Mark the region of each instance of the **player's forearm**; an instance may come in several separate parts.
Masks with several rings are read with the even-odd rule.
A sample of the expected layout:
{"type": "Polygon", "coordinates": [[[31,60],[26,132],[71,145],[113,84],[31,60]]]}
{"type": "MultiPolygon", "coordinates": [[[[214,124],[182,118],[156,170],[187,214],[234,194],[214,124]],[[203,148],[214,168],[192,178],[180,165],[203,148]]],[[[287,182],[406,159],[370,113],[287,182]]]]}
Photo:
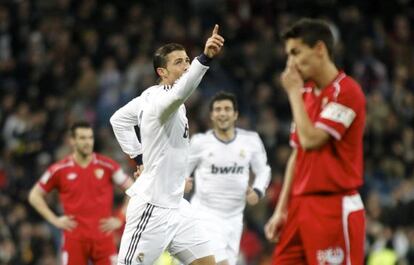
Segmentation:
{"type": "Polygon", "coordinates": [[[124,153],[128,155],[133,158],[141,154],[141,146],[135,133],[134,124],[123,122],[126,120],[123,116],[123,108],[114,113],[110,119],[110,121],[114,134],[124,153]]]}
{"type": "Polygon", "coordinates": [[[128,207],[129,199],[130,199],[129,196],[125,196],[122,206],[121,205],[120,213],[124,216],[126,215],[127,205],[128,207]]]}
{"type": "Polygon", "coordinates": [[[318,147],[318,140],[317,129],[315,128],[308,115],[305,108],[301,92],[298,90],[293,90],[288,93],[289,102],[290,103],[294,121],[296,126],[296,130],[298,135],[301,146],[305,149],[312,149],[318,147]]]}
{"type": "Polygon", "coordinates": [[[281,193],[275,211],[275,213],[282,213],[286,212],[289,199],[291,191],[292,183],[293,183],[294,169],[297,153],[297,149],[293,149],[286,166],[284,180],[281,193]]]}
{"type": "Polygon", "coordinates": [[[263,166],[260,170],[252,171],[254,172],[256,177],[255,178],[253,185],[253,189],[258,190],[260,193],[260,197],[262,197],[264,195],[267,188],[270,182],[271,176],[271,170],[270,168],[266,163],[264,167],[263,166]]]}
{"type": "Polygon", "coordinates": [[[57,218],[56,214],[50,209],[42,195],[32,189],[32,190],[29,194],[28,200],[34,209],[35,208],[38,213],[46,220],[50,223],[54,225],[57,218]]]}
{"type": "Polygon", "coordinates": [[[129,156],[130,158],[134,158],[142,154],[141,146],[137,138],[135,131],[133,127],[129,129],[117,129],[113,127],[114,134],[123,152],[129,156]]]}
{"type": "Polygon", "coordinates": [[[192,63],[187,72],[182,75],[173,86],[172,90],[166,96],[165,101],[161,103],[161,110],[160,108],[161,116],[161,121],[163,122],[167,120],[169,116],[177,110],[190,96],[200,83],[203,77],[207,71],[209,67],[202,64],[197,60],[199,59],[194,59],[192,63]]]}

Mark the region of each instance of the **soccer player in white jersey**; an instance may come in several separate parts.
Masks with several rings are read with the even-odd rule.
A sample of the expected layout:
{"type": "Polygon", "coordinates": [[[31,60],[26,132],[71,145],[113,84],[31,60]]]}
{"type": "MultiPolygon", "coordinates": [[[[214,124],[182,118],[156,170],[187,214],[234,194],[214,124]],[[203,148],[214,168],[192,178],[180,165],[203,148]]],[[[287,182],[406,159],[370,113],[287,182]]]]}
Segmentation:
{"type": "MultiPolygon", "coordinates": [[[[195,191],[191,202],[214,243],[213,250],[217,264],[236,264],[243,224],[243,212],[246,200],[249,205],[255,205],[262,196],[269,183],[271,170],[267,163],[267,156],[262,141],[256,132],[235,128],[235,123],[238,116],[237,102],[233,94],[222,92],[215,95],[210,103],[210,113],[213,129],[201,134],[197,134],[192,137],[190,145],[190,153],[187,173],[187,177],[194,171],[195,183],[195,191]],[[255,175],[255,179],[250,187],[249,183],[250,168],[255,175]]],[[[186,193],[192,186],[192,182],[188,179],[186,187],[186,193]]]]}
{"type": "Polygon", "coordinates": [[[163,251],[167,250],[185,264],[215,264],[209,240],[193,213],[189,204],[183,197],[185,182],[185,172],[188,158],[189,144],[189,132],[184,103],[201,81],[208,68],[209,61],[220,52],[224,42],[223,37],[218,34],[218,25],[216,25],[210,38],[206,41],[204,52],[191,62],[183,46],[176,44],[167,44],[158,49],[154,56],[154,69],[160,79],[160,83],[147,89],[140,97],[134,99],[118,110],[110,119],[115,135],[123,150],[132,158],[137,158],[142,152],[142,159],[145,166],[140,176],[127,191],[130,199],[126,215],[126,225],[123,234],[118,259],[118,265],[153,264],[163,251]],[[137,124],[140,128],[141,138],[141,145],[138,141],[134,129],[137,124]]]}

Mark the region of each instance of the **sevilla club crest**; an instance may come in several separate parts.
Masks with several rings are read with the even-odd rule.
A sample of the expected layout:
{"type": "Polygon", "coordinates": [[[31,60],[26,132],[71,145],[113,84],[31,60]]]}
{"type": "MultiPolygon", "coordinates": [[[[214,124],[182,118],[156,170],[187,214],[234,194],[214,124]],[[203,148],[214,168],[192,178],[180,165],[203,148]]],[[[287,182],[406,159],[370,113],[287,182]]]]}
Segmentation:
{"type": "Polygon", "coordinates": [[[104,170],[100,168],[101,169],[96,169],[94,172],[97,179],[102,179],[104,174],[104,170]]]}

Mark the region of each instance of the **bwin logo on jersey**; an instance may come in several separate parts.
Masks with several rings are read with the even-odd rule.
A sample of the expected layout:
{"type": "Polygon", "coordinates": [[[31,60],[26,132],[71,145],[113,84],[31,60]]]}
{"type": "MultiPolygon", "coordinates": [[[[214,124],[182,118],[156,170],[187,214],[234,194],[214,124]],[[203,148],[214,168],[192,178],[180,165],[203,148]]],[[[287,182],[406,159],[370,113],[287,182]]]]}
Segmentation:
{"type": "Polygon", "coordinates": [[[226,166],[222,167],[216,166],[213,164],[212,163],[211,169],[211,173],[214,174],[243,174],[244,168],[243,166],[238,166],[235,162],[233,166],[226,166]]]}
{"type": "Polygon", "coordinates": [[[317,256],[318,264],[323,265],[327,265],[325,264],[332,265],[338,265],[343,264],[344,258],[344,252],[342,248],[338,247],[333,247],[326,249],[317,251],[317,256]]]}

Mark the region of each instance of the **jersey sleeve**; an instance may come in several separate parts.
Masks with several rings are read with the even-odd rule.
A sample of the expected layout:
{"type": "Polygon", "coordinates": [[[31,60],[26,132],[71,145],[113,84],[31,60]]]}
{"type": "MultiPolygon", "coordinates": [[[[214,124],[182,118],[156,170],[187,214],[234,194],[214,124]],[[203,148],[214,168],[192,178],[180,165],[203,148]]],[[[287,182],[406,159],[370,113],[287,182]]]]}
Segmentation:
{"type": "Polygon", "coordinates": [[[170,89],[165,89],[157,95],[158,98],[153,103],[155,107],[157,115],[160,119],[161,123],[166,122],[171,115],[179,108],[192,93],[199,84],[209,67],[202,64],[197,60],[199,59],[194,59],[191,65],[187,71],[178,79],[170,89]]]}
{"type": "Polygon", "coordinates": [[[253,188],[259,190],[264,195],[265,191],[269,184],[271,176],[271,169],[267,162],[267,155],[262,141],[257,133],[255,133],[254,138],[254,143],[253,145],[255,149],[253,153],[251,162],[250,162],[252,170],[255,175],[255,179],[253,183],[253,188]]]}
{"type": "Polygon", "coordinates": [[[200,162],[202,157],[202,152],[201,139],[202,135],[196,134],[191,138],[189,152],[188,161],[185,175],[188,177],[192,174],[200,162]]]}
{"type": "Polygon", "coordinates": [[[135,132],[134,126],[139,126],[139,122],[141,113],[140,107],[141,103],[141,97],[137,97],[119,109],[111,116],[110,121],[113,130],[116,138],[122,149],[124,153],[130,156],[130,158],[134,158],[142,153],[142,149],[141,145],[135,132]]]}
{"type": "Polygon", "coordinates": [[[297,148],[299,145],[299,140],[296,129],[296,126],[294,122],[292,122],[290,128],[290,134],[289,145],[293,148],[297,148]]]}
{"type": "Polygon", "coordinates": [[[338,96],[331,98],[322,110],[318,118],[315,122],[315,127],[322,129],[328,133],[337,140],[340,140],[347,130],[351,125],[355,119],[361,104],[360,95],[355,90],[360,88],[350,86],[346,89],[342,89],[338,96]]]}
{"type": "Polygon", "coordinates": [[[125,186],[124,186],[128,179],[129,178],[122,169],[122,168],[119,167],[119,168],[115,170],[112,176],[112,181],[117,185],[123,188],[125,188],[125,186]]]}
{"type": "Polygon", "coordinates": [[[52,166],[46,170],[40,178],[38,182],[38,184],[41,188],[43,190],[48,193],[49,192],[53,190],[54,188],[58,188],[59,184],[59,178],[52,166]]]}

